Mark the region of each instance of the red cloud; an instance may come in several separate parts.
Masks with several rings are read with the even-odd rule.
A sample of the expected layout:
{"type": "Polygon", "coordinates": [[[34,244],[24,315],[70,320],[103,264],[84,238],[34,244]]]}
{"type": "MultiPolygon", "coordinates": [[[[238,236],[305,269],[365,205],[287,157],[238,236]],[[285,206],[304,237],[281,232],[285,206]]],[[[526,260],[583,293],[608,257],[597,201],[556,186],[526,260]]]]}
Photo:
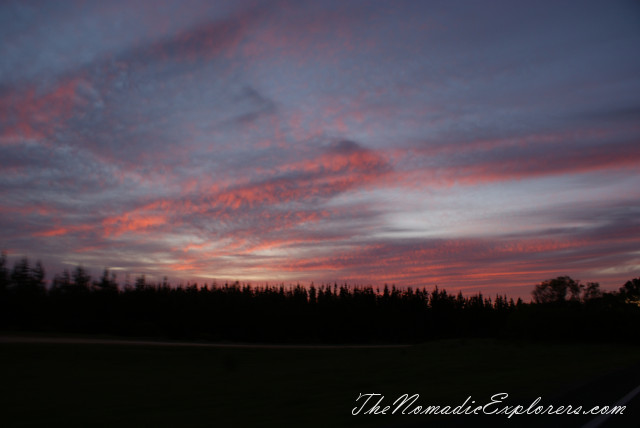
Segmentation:
{"type": "Polygon", "coordinates": [[[2,135],[0,135],[0,142],[7,140],[11,143],[27,140],[41,140],[51,135],[73,116],[75,107],[83,105],[86,101],[76,93],[79,87],[84,84],[84,80],[78,77],[61,80],[56,87],[45,90],[39,89],[34,85],[25,89],[12,91],[0,98],[0,115],[3,119],[2,135]]]}
{"type": "Polygon", "coordinates": [[[89,225],[77,225],[75,226],[70,226],[58,227],[41,232],[35,234],[34,236],[50,237],[64,235],[76,232],[80,232],[95,229],[95,226],[89,225]]]}
{"type": "Polygon", "coordinates": [[[106,218],[102,223],[104,228],[105,236],[117,236],[127,232],[132,232],[145,231],[156,228],[165,224],[168,222],[167,216],[159,214],[147,214],[140,210],[135,210],[137,211],[128,212],[118,216],[106,218]]]}
{"type": "Polygon", "coordinates": [[[315,158],[287,165],[282,165],[279,169],[284,172],[282,176],[240,186],[232,187],[212,195],[209,202],[214,206],[219,206],[236,210],[246,206],[250,208],[260,205],[270,205],[295,201],[302,201],[317,197],[330,197],[355,187],[362,187],[381,180],[390,170],[389,164],[380,154],[363,148],[352,142],[342,142],[315,158]]]}

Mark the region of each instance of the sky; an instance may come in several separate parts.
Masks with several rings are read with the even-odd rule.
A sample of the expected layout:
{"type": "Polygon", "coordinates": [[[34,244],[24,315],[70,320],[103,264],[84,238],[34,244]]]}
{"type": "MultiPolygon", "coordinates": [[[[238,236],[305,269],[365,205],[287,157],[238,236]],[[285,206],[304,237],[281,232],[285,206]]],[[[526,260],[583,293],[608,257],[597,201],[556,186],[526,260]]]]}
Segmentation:
{"type": "Polygon", "coordinates": [[[455,292],[501,294],[527,298],[536,282],[564,275],[613,290],[640,274],[640,9],[638,1],[530,2],[496,1],[66,1],[2,1],[0,11],[0,246],[12,258],[41,259],[49,275],[81,265],[98,276],[106,266],[123,278],[144,274],[152,281],[167,276],[171,282],[331,283],[439,287],[455,292]]]}

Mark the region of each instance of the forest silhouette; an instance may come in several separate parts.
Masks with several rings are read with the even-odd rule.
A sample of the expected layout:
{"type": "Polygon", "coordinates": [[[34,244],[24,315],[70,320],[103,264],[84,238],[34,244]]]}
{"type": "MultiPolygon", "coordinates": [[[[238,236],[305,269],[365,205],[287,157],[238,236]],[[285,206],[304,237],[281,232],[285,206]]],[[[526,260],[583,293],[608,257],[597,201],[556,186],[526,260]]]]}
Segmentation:
{"type": "Polygon", "coordinates": [[[40,261],[33,264],[26,258],[17,260],[10,269],[6,253],[0,257],[0,330],[57,333],[93,334],[223,342],[282,343],[414,343],[435,339],[485,337],[519,339],[640,342],[640,278],[629,280],[616,292],[601,291],[597,283],[583,284],[567,276],[546,280],[534,286],[531,303],[501,295],[491,298],[478,293],[474,295],[452,294],[441,288],[400,288],[386,285],[380,288],[331,284],[305,286],[284,284],[255,286],[240,282],[204,285],[192,284],[173,286],[166,279],[159,283],[149,283],[144,276],[137,277],[133,284],[118,285],[116,276],[107,269],[95,280],[82,266],[56,274],[48,284],[40,261]]]}

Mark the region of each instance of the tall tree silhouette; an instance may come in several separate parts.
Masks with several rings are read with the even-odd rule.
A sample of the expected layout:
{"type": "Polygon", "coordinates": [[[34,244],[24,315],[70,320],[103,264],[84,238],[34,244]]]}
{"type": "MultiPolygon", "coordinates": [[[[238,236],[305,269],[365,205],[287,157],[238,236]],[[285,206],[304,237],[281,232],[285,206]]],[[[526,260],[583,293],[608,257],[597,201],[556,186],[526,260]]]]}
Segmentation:
{"type": "Polygon", "coordinates": [[[0,255],[0,296],[4,295],[9,286],[9,270],[7,266],[7,254],[3,251],[0,255]]]}
{"type": "Polygon", "coordinates": [[[536,285],[532,293],[535,303],[564,303],[567,299],[567,293],[569,293],[569,300],[576,301],[579,299],[582,286],[579,282],[574,280],[568,276],[563,276],[543,281],[536,285]]]}
{"type": "Polygon", "coordinates": [[[636,278],[626,282],[620,289],[620,293],[623,297],[628,303],[632,303],[640,306],[640,278],[636,278]]]}

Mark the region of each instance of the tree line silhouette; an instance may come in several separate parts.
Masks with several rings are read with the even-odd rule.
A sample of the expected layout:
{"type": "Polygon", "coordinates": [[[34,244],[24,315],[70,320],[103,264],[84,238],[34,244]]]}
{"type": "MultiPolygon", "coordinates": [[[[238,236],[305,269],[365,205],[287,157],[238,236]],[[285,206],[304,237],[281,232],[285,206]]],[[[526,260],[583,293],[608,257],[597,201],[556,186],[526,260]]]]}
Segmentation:
{"type": "Polygon", "coordinates": [[[18,260],[9,268],[6,255],[0,256],[0,330],[56,332],[214,341],[290,343],[409,343],[441,338],[492,337],[515,339],[604,340],[640,342],[640,278],[630,280],[616,292],[602,292],[597,283],[583,284],[567,276],[543,281],[535,286],[531,304],[502,295],[491,298],[478,293],[474,295],[452,294],[443,289],[381,287],[330,284],[303,286],[268,285],[256,286],[239,282],[198,286],[194,284],[173,286],[165,279],[159,283],[149,283],[143,275],[121,287],[114,274],[106,270],[96,280],[80,266],[56,275],[48,285],[41,262],[33,264],[26,258],[18,260]]]}

